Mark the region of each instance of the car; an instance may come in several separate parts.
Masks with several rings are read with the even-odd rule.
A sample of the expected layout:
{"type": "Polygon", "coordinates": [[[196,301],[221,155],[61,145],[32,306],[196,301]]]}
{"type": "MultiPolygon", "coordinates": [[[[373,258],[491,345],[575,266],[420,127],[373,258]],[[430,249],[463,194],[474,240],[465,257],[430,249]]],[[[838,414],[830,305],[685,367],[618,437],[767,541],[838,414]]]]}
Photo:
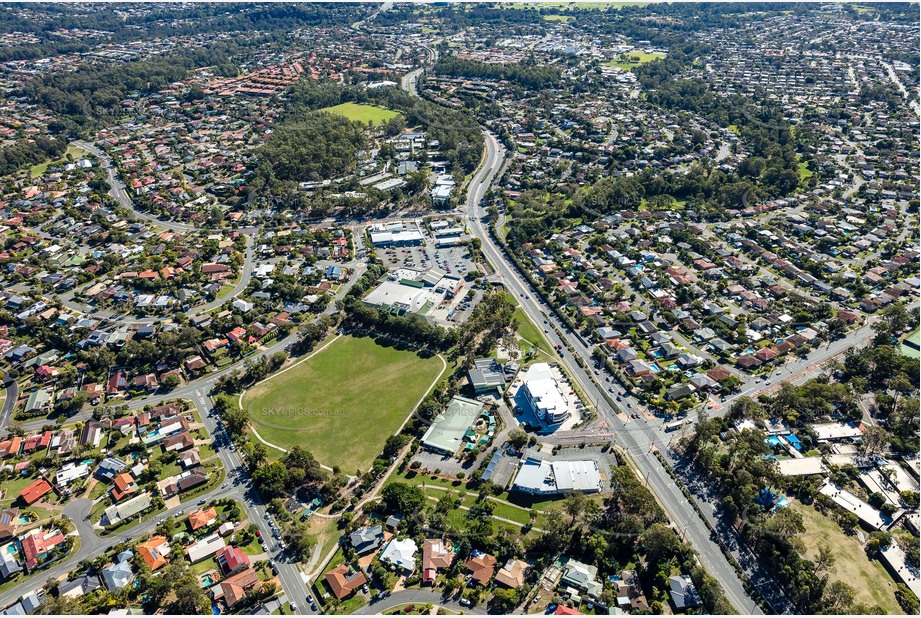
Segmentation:
{"type": "Polygon", "coordinates": [[[465,607],[470,607],[471,603],[468,598],[461,598],[459,601],[460,605],[464,606],[465,607]]]}
{"type": "Polygon", "coordinates": [[[309,592],[306,597],[307,602],[309,603],[313,603],[313,598],[311,594],[309,592]]]}
{"type": "Polygon", "coordinates": [[[202,499],[197,502],[198,507],[203,505],[206,504],[207,500],[208,499],[202,499]]]}
{"type": "Polygon", "coordinates": [[[184,515],[184,510],[179,510],[176,514],[176,516],[179,516],[184,515]]]}
{"type": "Polygon", "coordinates": [[[311,605],[310,606],[312,611],[316,612],[318,611],[318,607],[315,603],[311,603],[311,605]]]}
{"type": "Polygon", "coordinates": [[[290,601],[290,608],[292,612],[296,612],[297,611],[297,607],[296,603],[292,601],[291,603],[290,601]]]}
{"type": "Polygon", "coordinates": [[[627,405],[628,408],[632,408],[632,404],[628,402],[627,405]]]}
{"type": "Polygon", "coordinates": [[[226,483],[225,483],[221,485],[220,489],[224,489],[227,488],[228,484],[226,483]]]}
{"type": "Polygon", "coordinates": [[[256,536],[261,539],[262,535],[261,531],[259,530],[256,531],[256,536]]]}

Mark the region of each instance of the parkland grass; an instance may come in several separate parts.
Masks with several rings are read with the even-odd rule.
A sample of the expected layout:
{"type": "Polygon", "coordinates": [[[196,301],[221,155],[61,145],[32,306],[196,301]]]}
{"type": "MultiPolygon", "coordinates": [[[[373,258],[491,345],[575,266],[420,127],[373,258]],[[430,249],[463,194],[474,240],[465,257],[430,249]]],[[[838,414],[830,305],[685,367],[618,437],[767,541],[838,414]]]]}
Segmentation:
{"type": "Polygon", "coordinates": [[[319,110],[343,116],[351,120],[366,124],[370,122],[375,125],[379,125],[384,123],[391,119],[400,115],[400,113],[377,106],[348,102],[319,110]]]}
{"type": "Polygon", "coordinates": [[[342,336],[303,362],[257,385],[245,394],[242,404],[262,439],[288,450],[297,444],[308,450],[325,466],[341,466],[346,473],[353,474],[356,467],[367,470],[387,438],[397,430],[442,372],[443,362],[439,357],[423,358],[413,352],[379,345],[369,338],[342,336]]]}
{"type": "Polygon", "coordinates": [[[665,57],[666,54],[658,52],[649,53],[638,50],[634,50],[623,55],[612,61],[606,62],[605,66],[621,68],[621,69],[628,70],[646,63],[665,57]]]}
{"type": "Polygon", "coordinates": [[[853,586],[856,590],[855,601],[879,606],[888,614],[904,614],[894,596],[895,584],[883,565],[877,561],[870,561],[860,542],[855,537],[847,536],[832,519],[821,514],[812,507],[794,501],[789,508],[796,508],[803,516],[803,521],[806,531],[801,537],[806,547],[806,557],[812,559],[816,558],[820,546],[824,544],[830,547],[835,559],[830,577],[831,581],[841,581],[853,586]]]}

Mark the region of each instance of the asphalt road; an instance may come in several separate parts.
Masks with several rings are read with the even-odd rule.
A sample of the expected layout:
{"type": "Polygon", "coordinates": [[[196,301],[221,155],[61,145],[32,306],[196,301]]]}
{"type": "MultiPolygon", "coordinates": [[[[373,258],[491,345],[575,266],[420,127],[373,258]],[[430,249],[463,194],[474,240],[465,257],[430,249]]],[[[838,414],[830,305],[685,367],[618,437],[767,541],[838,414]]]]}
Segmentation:
{"type": "MultiPolygon", "coordinates": [[[[706,569],[721,583],[730,602],[743,614],[762,614],[761,610],[746,592],[741,581],[715,541],[710,538],[710,532],[658,460],[650,451],[662,441],[647,424],[625,422],[617,415],[619,411],[607,401],[602,387],[597,386],[591,375],[576,364],[569,353],[563,350],[562,362],[585,395],[593,402],[614,433],[614,439],[631,457],[634,463],[677,527],[696,550],[706,569]]],[[[486,214],[480,202],[505,161],[505,149],[491,133],[485,132],[486,150],[483,163],[469,185],[466,205],[472,233],[481,240],[483,252],[508,290],[512,293],[530,319],[540,328],[552,313],[550,307],[545,307],[497,246],[486,228],[486,214]]],[[[559,343],[574,345],[590,368],[593,362],[590,352],[575,335],[569,335],[564,342],[554,329],[548,329],[547,336],[553,346],[559,343]]]]}
{"type": "Polygon", "coordinates": [[[383,599],[369,603],[352,613],[352,615],[379,615],[390,609],[400,607],[407,604],[430,604],[448,609],[453,612],[476,615],[486,615],[486,609],[480,605],[466,607],[451,599],[444,599],[441,593],[428,589],[412,589],[395,592],[383,599]]]}
{"type": "Polygon", "coordinates": [[[0,412],[0,430],[6,428],[10,421],[12,413],[18,400],[19,394],[19,388],[16,380],[11,380],[6,389],[5,398],[2,409],[0,412]]]}
{"type": "Polygon", "coordinates": [[[178,223],[173,221],[163,220],[137,210],[123,183],[117,176],[117,169],[108,155],[92,143],[77,140],[74,143],[99,159],[103,164],[108,176],[107,180],[111,187],[109,193],[122,207],[132,211],[136,217],[170,230],[183,233],[202,230],[193,225],[178,223]]]}
{"type": "MultiPolygon", "coordinates": [[[[298,614],[313,614],[306,600],[308,587],[295,562],[282,553],[272,536],[261,499],[249,484],[249,476],[237,453],[228,447],[215,449],[228,473],[227,486],[196,497],[175,508],[157,514],[156,518],[134,526],[125,532],[103,538],[97,536],[91,525],[83,520],[91,507],[80,499],[65,506],[64,513],[74,521],[82,545],[73,556],[29,578],[0,594],[0,606],[6,606],[26,594],[42,587],[47,579],[62,577],[82,561],[96,556],[106,547],[121,541],[140,537],[156,528],[156,520],[193,507],[200,499],[233,498],[241,502],[250,521],[258,526],[269,547],[269,555],[276,561],[282,586],[289,599],[296,602],[298,614]]],[[[167,400],[190,399],[199,411],[210,436],[216,436],[216,421],[207,416],[212,406],[208,395],[219,378],[231,371],[240,371],[242,360],[232,365],[175,389],[171,392],[126,402],[131,410],[140,409],[147,405],[155,405],[167,400]]],[[[298,339],[294,332],[248,358],[255,358],[276,353],[298,339]]],[[[365,264],[357,259],[348,265],[357,272],[339,293],[340,299],[364,272],[365,264]]],[[[28,432],[49,423],[45,418],[21,424],[28,432]]],[[[92,417],[92,410],[85,410],[68,418],[68,423],[92,417]]],[[[12,408],[5,403],[0,431],[6,428],[12,408]]],[[[333,313],[336,309],[334,299],[320,315],[333,313]]],[[[356,241],[356,250],[360,251],[363,243],[360,239],[356,241]]],[[[360,236],[363,230],[357,229],[355,234],[360,236]]]]}

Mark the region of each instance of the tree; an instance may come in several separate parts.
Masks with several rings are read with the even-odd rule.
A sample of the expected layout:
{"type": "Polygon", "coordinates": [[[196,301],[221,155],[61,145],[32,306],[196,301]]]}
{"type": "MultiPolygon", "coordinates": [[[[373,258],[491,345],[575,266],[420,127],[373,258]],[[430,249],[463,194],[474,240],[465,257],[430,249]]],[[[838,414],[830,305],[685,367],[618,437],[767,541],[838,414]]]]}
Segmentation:
{"type": "Polygon", "coordinates": [[[179,377],[176,373],[170,372],[165,375],[160,381],[160,385],[167,390],[171,390],[175,388],[179,385],[180,381],[179,377]]]}
{"type": "Polygon", "coordinates": [[[253,479],[259,490],[265,494],[268,499],[270,499],[284,495],[289,476],[289,470],[283,463],[276,461],[255,470],[253,474],[253,479]]]}
{"type": "Polygon", "coordinates": [[[492,613],[501,614],[511,614],[520,601],[520,595],[518,591],[514,589],[497,588],[491,601],[490,608],[492,613]]]}
{"type": "Polygon", "coordinates": [[[408,514],[419,513],[424,509],[426,502],[424,493],[421,488],[400,482],[396,482],[385,486],[381,493],[382,498],[387,512],[393,514],[408,514]]]}
{"type": "Polygon", "coordinates": [[[790,508],[782,508],[777,510],[768,522],[767,527],[768,531],[783,537],[791,537],[796,535],[805,533],[805,526],[803,522],[803,517],[800,512],[790,508]]]}
{"type": "Polygon", "coordinates": [[[870,456],[881,454],[890,442],[890,436],[886,430],[877,426],[867,426],[862,439],[863,451],[865,455],[870,456]]]}
{"type": "Polygon", "coordinates": [[[249,464],[253,469],[257,469],[263,466],[267,459],[268,455],[267,448],[260,441],[255,443],[246,443],[248,444],[253,444],[249,454],[249,464]]]}
{"type": "Polygon", "coordinates": [[[856,592],[853,587],[844,582],[838,581],[832,581],[826,588],[823,597],[823,604],[828,614],[847,614],[855,599],[856,592]]]}
{"type": "Polygon", "coordinates": [[[639,549],[653,565],[659,565],[682,552],[682,543],[675,532],[663,524],[655,523],[639,538],[639,549]]]}
{"type": "Polygon", "coordinates": [[[509,434],[507,440],[510,445],[517,449],[523,448],[528,442],[528,437],[526,433],[519,429],[514,429],[509,434]]]}
{"type": "Polygon", "coordinates": [[[397,434],[387,437],[383,451],[383,457],[386,459],[390,459],[396,456],[410,440],[409,436],[401,434],[397,434]]]}
{"type": "Polygon", "coordinates": [[[814,574],[820,576],[832,572],[835,562],[835,557],[831,548],[827,543],[820,544],[818,553],[814,561],[814,574]]]}

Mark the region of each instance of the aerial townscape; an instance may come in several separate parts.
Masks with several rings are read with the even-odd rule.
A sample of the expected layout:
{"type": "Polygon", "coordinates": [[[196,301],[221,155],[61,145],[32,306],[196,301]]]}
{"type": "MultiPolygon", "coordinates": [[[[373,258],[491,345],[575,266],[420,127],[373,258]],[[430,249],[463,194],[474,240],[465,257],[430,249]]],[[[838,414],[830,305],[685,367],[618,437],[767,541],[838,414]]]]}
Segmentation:
{"type": "Polygon", "coordinates": [[[426,615],[814,614],[917,615],[921,611],[919,409],[921,6],[916,2],[316,2],[0,3],[0,615],[426,615]]]}

